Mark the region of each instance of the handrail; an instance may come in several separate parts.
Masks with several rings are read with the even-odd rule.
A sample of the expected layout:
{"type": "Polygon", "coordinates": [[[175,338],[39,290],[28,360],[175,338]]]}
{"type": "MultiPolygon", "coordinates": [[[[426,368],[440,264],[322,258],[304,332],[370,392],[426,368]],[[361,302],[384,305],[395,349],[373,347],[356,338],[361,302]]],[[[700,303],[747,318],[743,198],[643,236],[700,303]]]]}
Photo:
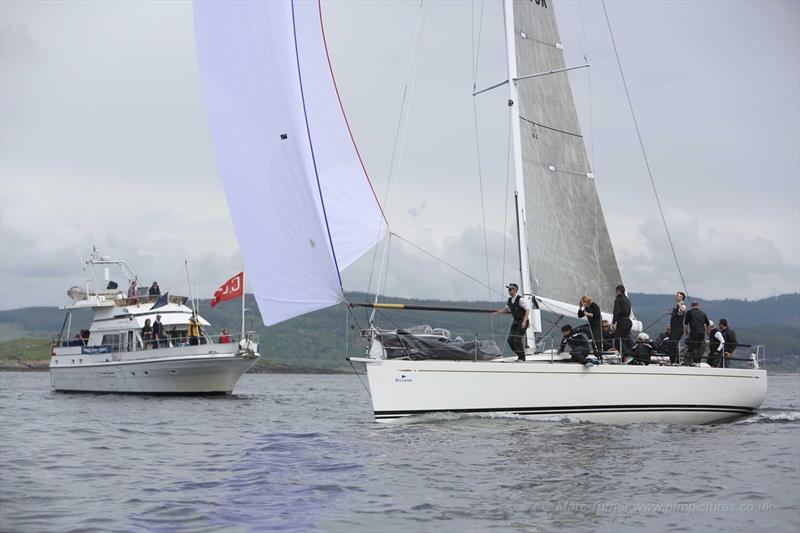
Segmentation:
{"type": "MultiPolygon", "coordinates": [[[[75,347],[98,348],[106,348],[115,353],[120,352],[135,352],[151,350],[159,348],[171,348],[191,345],[191,338],[187,336],[166,336],[160,340],[135,338],[134,350],[119,350],[119,345],[111,344],[88,345],[85,339],[65,339],[63,340],[53,339],[53,348],[75,347]]],[[[198,345],[212,345],[237,344],[243,340],[254,342],[258,342],[258,337],[254,331],[248,331],[243,338],[238,334],[232,334],[228,335],[228,342],[220,342],[222,335],[207,335],[204,333],[198,340],[198,345]]],[[[128,347],[126,341],[125,348],[128,347]]]]}

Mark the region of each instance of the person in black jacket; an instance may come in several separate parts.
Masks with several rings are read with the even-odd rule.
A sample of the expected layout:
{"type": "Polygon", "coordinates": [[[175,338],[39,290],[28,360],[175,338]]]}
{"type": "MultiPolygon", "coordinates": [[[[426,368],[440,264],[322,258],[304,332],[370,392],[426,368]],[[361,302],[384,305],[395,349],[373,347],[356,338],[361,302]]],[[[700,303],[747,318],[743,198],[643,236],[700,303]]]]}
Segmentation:
{"type": "MultiPolygon", "coordinates": [[[[659,334],[655,341],[653,343],[654,348],[658,351],[665,354],[670,355],[668,351],[670,348],[671,325],[667,325],[665,332],[659,334]]],[[[672,359],[670,356],[670,360],[672,363],[672,359]]]]}
{"type": "Polygon", "coordinates": [[[692,302],[691,309],[685,314],[684,323],[689,328],[689,334],[686,342],[687,348],[687,357],[685,361],[686,365],[699,364],[705,351],[705,338],[710,322],[706,314],[700,309],[699,302],[692,302]]]}
{"type": "Polygon", "coordinates": [[[562,334],[562,338],[559,350],[559,353],[566,353],[569,346],[569,352],[572,362],[587,363],[587,357],[591,350],[591,345],[588,336],[583,331],[573,330],[571,326],[567,324],[561,328],[562,334]]]}
{"type": "Polygon", "coordinates": [[[631,351],[632,345],[630,337],[630,333],[632,326],[632,322],[630,318],[631,312],[631,302],[625,294],[625,286],[621,284],[616,287],[616,298],[614,304],[612,321],[615,335],[614,340],[615,348],[623,355],[631,355],[631,351]]]}
{"type": "Polygon", "coordinates": [[[157,282],[155,280],[150,287],[148,291],[148,295],[151,296],[160,296],[160,288],[157,282]]]}
{"type": "Polygon", "coordinates": [[[632,350],[633,354],[633,360],[629,364],[649,365],[651,362],[651,355],[656,351],[647,333],[640,333],[637,338],[637,342],[633,346],[632,350]]]}
{"type": "Polygon", "coordinates": [[[161,321],[161,315],[157,315],[155,321],[153,322],[151,332],[153,341],[152,341],[155,348],[168,347],[168,343],[165,341],[166,337],[164,327],[161,321]]]}
{"type": "Polygon", "coordinates": [[[508,313],[512,314],[513,320],[508,336],[507,341],[512,350],[517,356],[519,361],[525,361],[525,332],[529,323],[529,310],[525,301],[518,293],[518,285],[515,283],[510,283],[507,287],[509,293],[509,297],[506,305],[502,308],[492,313],[492,315],[503,314],[508,313]]]}
{"type": "Polygon", "coordinates": [[[663,351],[670,357],[670,362],[674,364],[679,360],[679,343],[684,331],[684,322],[686,310],[685,299],[685,292],[677,291],[675,298],[676,304],[670,311],[670,333],[669,340],[664,343],[663,351]]]}
{"type": "Polygon", "coordinates": [[[602,353],[602,315],[599,306],[588,296],[585,295],[581,297],[577,314],[578,318],[586,318],[590,328],[590,337],[593,347],[593,351],[599,358],[602,353]]]}
{"type": "Polygon", "coordinates": [[[603,351],[612,351],[614,348],[614,334],[611,328],[611,326],[607,320],[602,320],[602,347],[603,351]]]}
{"type": "Polygon", "coordinates": [[[723,367],[727,368],[731,367],[731,359],[737,346],[737,340],[735,332],[728,327],[728,321],[723,318],[719,320],[719,329],[722,333],[724,341],[724,352],[723,367]]]}
{"type": "Polygon", "coordinates": [[[707,361],[710,366],[715,367],[720,367],[725,343],[724,336],[720,330],[714,326],[713,321],[709,321],[709,355],[707,361]]]}

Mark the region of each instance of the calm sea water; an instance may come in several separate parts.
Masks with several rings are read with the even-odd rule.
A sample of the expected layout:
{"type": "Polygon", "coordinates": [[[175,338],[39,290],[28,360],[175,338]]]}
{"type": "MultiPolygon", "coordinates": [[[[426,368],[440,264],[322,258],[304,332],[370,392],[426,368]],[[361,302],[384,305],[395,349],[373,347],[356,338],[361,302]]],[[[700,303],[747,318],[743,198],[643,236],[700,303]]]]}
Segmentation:
{"type": "Polygon", "coordinates": [[[373,423],[367,393],[354,375],[245,375],[231,397],[150,397],[51,393],[47,373],[0,373],[0,530],[5,531],[438,531],[693,531],[697,530],[795,532],[800,528],[800,375],[771,375],[768,400],[759,414],[736,422],[712,426],[643,425],[607,426],[563,420],[541,421],[496,417],[428,416],[388,426],[373,423]]]}

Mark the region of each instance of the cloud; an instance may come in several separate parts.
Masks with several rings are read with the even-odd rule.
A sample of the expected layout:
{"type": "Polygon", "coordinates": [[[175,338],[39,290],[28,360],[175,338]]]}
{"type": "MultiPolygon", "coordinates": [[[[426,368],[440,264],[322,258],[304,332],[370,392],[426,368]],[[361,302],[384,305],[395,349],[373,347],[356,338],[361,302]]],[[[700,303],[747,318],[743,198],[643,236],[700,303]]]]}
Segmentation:
{"type": "MultiPolygon", "coordinates": [[[[785,260],[775,243],[763,236],[747,236],[722,226],[711,228],[702,227],[697,217],[684,210],[670,209],[665,212],[673,242],[689,293],[706,298],[759,298],[800,290],[800,267],[785,260]]],[[[646,219],[638,229],[643,245],[641,249],[621,251],[618,257],[626,284],[633,292],[670,293],[683,287],[661,220],[653,216],[646,219]]],[[[711,215],[710,220],[723,223],[721,218],[711,215]]]]}
{"type": "MultiPolygon", "coordinates": [[[[481,227],[469,227],[457,235],[438,237],[429,232],[412,246],[396,236],[392,240],[388,274],[382,294],[390,296],[452,300],[481,300],[502,298],[504,284],[519,279],[515,232],[511,228],[505,233],[491,230],[486,233],[486,244],[481,227]]],[[[767,238],[759,236],[746,236],[724,227],[703,228],[696,217],[684,210],[672,209],[666,211],[674,244],[690,294],[705,298],[761,298],[800,290],[800,269],[785,260],[775,244],[767,238]]],[[[671,293],[681,288],[682,284],[659,218],[649,217],[638,226],[635,237],[628,240],[639,244],[637,248],[617,249],[617,256],[626,286],[633,292],[654,293],[671,293]]],[[[375,290],[382,250],[381,246],[376,254],[370,253],[354,264],[344,275],[345,289],[354,291],[375,290]]]]}
{"type": "MultiPolygon", "coordinates": [[[[163,289],[189,294],[183,260],[190,260],[193,286],[201,297],[209,297],[220,283],[241,269],[241,261],[225,202],[216,196],[214,188],[190,189],[153,198],[148,188],[134,187],[130,183],[109,181],[98,187],[99,180],[69,176],[54,178],[37,174],[3,183],[0,222],[2,249],[0,256],[0,307],[5,309],[26,306],[66,303],[66,291],[70,286],[83,284],[82,263],[95,245],[102,254],[127,261],[142,282],[157,279],[163,289]]],[[[113,272],[114,279],[119,282],[121,273],[113,272]]]]}
{"type": "MultiPolygon", "coordinates": [[[[459,235],[436,238],[427,233],[422,240],[411,244],[398,237],[392,238],[388,272],[381,293],[390,296],[452,300],[496,300],[502,298],[504,285],[509,281],[518,279],[518,262],[516,258],[516,245],[511,233],[489,230],[484,241],[484,230],[479,227],[469,227],[459,235]],[[487,248],[489,260],[487,264],[487,248]]],[[[343,277],[346,291],[375,291],[383,246],[379,245],[378,253],[366,255],[347,270],[343,277]]]]}

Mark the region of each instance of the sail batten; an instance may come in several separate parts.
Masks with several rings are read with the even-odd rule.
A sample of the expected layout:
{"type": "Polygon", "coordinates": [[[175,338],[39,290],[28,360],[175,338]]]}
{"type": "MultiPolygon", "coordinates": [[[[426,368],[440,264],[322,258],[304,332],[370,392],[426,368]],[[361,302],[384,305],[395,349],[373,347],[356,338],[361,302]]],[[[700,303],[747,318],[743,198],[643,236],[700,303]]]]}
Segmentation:
{"type": "Polygon", "coordinates": [[[589,294],[606,313],[613,308],[615,286],[622,282],[597,193],[594,177],[588,157],[571,89],[552,2],[535,3],[528,0],[514,0],[514,22],[517,69],[520,73],[553,72],[545,75],[518,80],[520,130],[527,215],[527,240],[531,253],[530,266],[534,294],[560,302],[577,302],[582,294],[589,294]]]}

